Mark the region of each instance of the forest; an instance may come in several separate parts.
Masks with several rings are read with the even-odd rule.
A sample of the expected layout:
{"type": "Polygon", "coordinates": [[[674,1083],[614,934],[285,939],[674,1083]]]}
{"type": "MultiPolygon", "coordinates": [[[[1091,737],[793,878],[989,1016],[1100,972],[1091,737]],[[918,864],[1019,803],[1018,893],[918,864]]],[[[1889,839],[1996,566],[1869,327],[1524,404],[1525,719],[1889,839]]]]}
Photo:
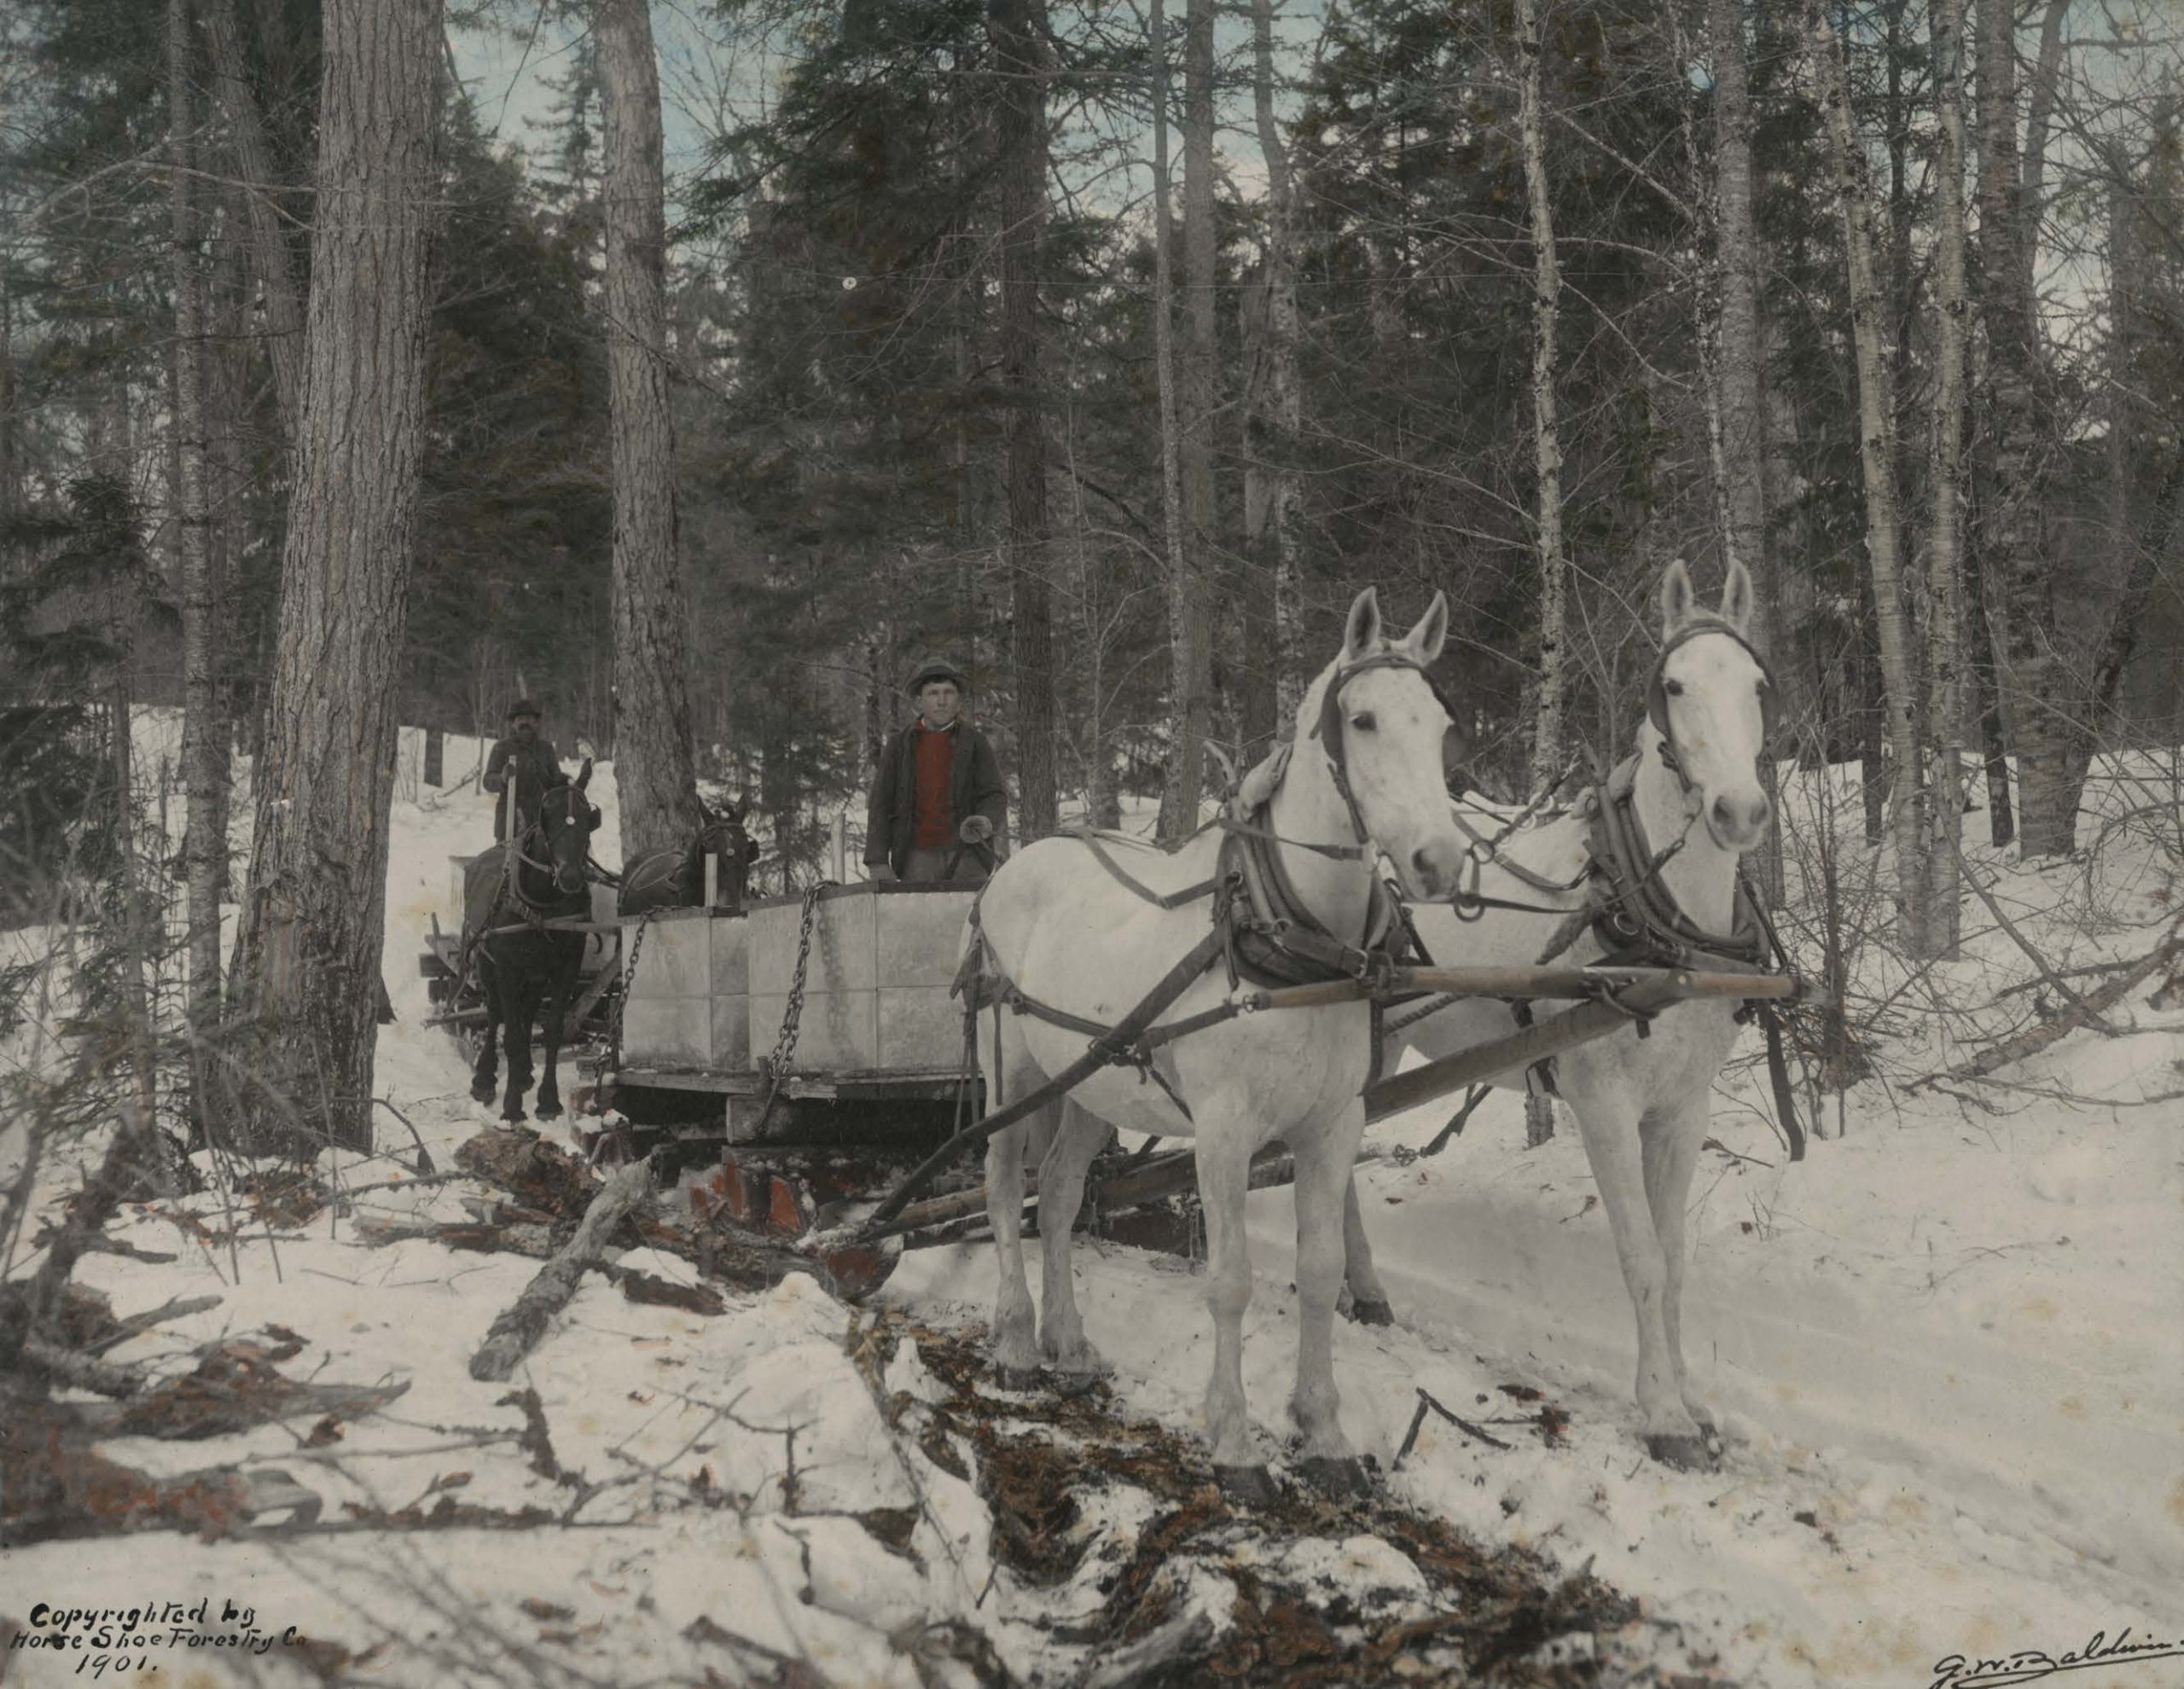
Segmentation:
{"type": "MultiPolygon", "coordinates": [[[[44,0],[0,8],[0,1538],[56,1591],[78,1538],[127,1533],[177,1593],[246,1569],[321,1637],[317,1681],[578,1682],[1909,1682],[1949,1647],[2077,1644],[2095,1622],[2174,1628],[2178,1250],[2173,1120],[2184,1036],[2184,15],[2169,0],[44,0]],[[442,986],[444,862],[495,843],[485,757],[523,698],[590,799],[568,884],[746,827],[759,897],[804,908],[763,1124],[788,1072],[822,884],[866,856],[865,800],[923,665],[954,665],[1009,786],[1002,853],[1087,825],[1179,849],[1321,724],[1303,702],[1367,602],[1426,664],[1449,793],[1520,845],[1653,753],[1691,797],[1660,688],[1693,588],[1760,669],[1755,842],[1721,847],[1721,898],[1794,1003],[1723,1039],[1676,1152],[1576,1142],[1548,1081],[1378,1117],[1348,1197],[1374,1220],[1399,1318],[1335,1328],[1348,1418],[1378,1488],[1344,1513],[1287,1488],[1252,1523],[1218,1503],[1189,1420],[1201,1333],[1165,1260],[1102,1235],[1083,1261],[1087,1320],[1115,1362],[1091,1396],[988,1388],[961,1206],[868,1307],[735,1254],[696,1197],[592,1167],[645,927],[596,978],[572,1155],[541,1135],[484,1124],[444,1033],[471,1013],[442,986]],[[1629,1459],[1630,1320],[1675,1349],[1688,1254],[1694,1371],[1728,1411],[1641,1468],[1629,1459]],[[574,1263],[484,1395],[482,1316],[574,1263]],[[401,1535],[369,1576],[264,1543],[283,1531],[401,1535]],[[1631,1212],[1665,1244],[1666,1318],[1628,1245],[1631,1212]],[[731,1594],[691,1594],[671,1569],[695,1544],[731,1594]]],[[[1304,1293],[1258,1210],[1257,1355],[1304,1293]]],[[[1363,908],[1381,874],[1329,732],[1327,767],[1355,825],[1363,908]]],[[[120,1596],[128,1557],[82,1557],[120,1596]]]]}

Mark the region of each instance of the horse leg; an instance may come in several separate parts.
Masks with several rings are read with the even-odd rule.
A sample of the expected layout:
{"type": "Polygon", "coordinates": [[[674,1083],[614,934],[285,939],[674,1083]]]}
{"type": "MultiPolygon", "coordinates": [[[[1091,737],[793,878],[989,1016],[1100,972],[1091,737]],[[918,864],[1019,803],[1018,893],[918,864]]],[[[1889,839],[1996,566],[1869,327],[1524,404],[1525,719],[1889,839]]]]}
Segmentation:
{"type": "MultiPolygon", "coordinates": [[[[989,1140],[985,1164],[988,1213],[996,1247],[999,1280],[990,1337],[997,1380],[1004,1389],[1029,1389],[1036,1384],[1039,1363],[1035,1315],[1029,1292],[1022,1246],[1025,1152],[1027,1135],[1054,1112],[1051,1106],[1026,1122],[999,1132],[989,1140]]],[[[1039,1082],[1037,1074],[1023,1055],[1012,1021],[1003,1023],[1001,1048],[985,1059],[987,1095],[1018,1096],[1039,1082]],[[997,1071],[1007,1082],[996,1088],[997,1071]]]]}
{"type": "Polygon", "coordinates": [[[498,977],[482,954],[479,959],[478,975],[479,994],[487,1017],[481,1030],[479,1049],[473,1069],[471,1094],[475,1101],[490,1105],[496,1091],[498,1035],[502,1019],[498,977]]]}
{"type": "Polygon", "coordinates": [[[1297,1289],[1299,1304],[1298,1353],[1291,1413],[1304,1438],[1303,1471],[1316,1486],[1340,1495],[1368,1493],[1369,1483],[1339,1423],[1339,1397],[1333,1371],[1333,1338],[1335,1303],[1345,1276],[1345,1220],[1355,1216],[1356,1201],[1350,1175],[1363,1125],[1363,1102],[1355,1099],[1323,1130],[1298,1132],[1289,1140],[1296,1175],[1294,1191],[1297,1230],[1297,1289]]]}
{"type": "Polygon", "coordinates": [[[1346,1181],[1343,1204],[1344,1283],[1349,1297],[1348,1317],[1360,1325],[1383,1326],[1393,1324],[1391,1305],[1374,1266],[1370,1243],[1364,1228],[1354,1170],[1346,1181]]]}
{"type": "Polygon", "coordinates": [[[1635,1101],[1619,1081],[1578,1082],[1572,1065],[1563,1089],[1577,1112],[1588,1157],[1610,1228],[1635,1315],[1638,1353],[1635,1393],[1650,1454],[1668,1464],[1687,1468],[1705,1463],[1705,1444],[1697,1424],[1685,1407],[1676,1375],[1667,1326],[1668,1271],[1648,1200],[1635,1101]]]}
{"type": "Polygon", "coordinates": [[[1075,1298],[1070,1255],[1075,1219],[1081,1205],[1089,1165],[1111,1135],[1107,1123],[1074,1103],[1063,1101],[1060,1127],[1039,1167],[1039,1190],[1043,1270],[1040,1346],[1043,1357],[1059,1373],[1080,1379],[1111,1375],[1112,1369],[1087,1340],[1075,1298]]]}
{"type": "Polygon", "coordinates": [[[507,1077],[501,1118],[511,1123],[526,1118],[523,1102],[532,1082],[531,1022],[537,1012],[539,992],[537,972],[528,971],[519,979],[512,980],[505,1001],[504,1036],[507,1046],[507,1077]]]}
{"type": "Polygon", "coordinates": [[[560,1117],[563,1110],[558,1093],[557,1064],[568,1007],[573,1002],[583,957],[583,942],[580,936],[565,960],[557,959],[551,990],[546,994],[542,1026],[542,1051],[535,1114],[542,1121],[560,1117]]]}
{"type": "Polygon", "coordinates": [[[1263,1505],[1275,1499],[1273,1483],[1253,1445],[1241,1375],[1243,1321],[1252,1293],[1245,1218],[1251,1146],[1247,1123],[1238,1105],[1223,1097],[1219,1103],[1196,1109],[1195,1163],[1207,1248],[1207,1297],[1215,1331],[1215,1353],[1205,1398],[1205,1416],[1216,1475],[1225,1494],[1248,1505],[1263,1505]]]}
{"type": "Polygon", "coordinates": [[[1664,1262],[1664,1326],[1676,1387],[1687,1411],[1709,1440],[1719,1441],[1712,1414],[1692,1396],[1681,1345],[1680,1305],[1686,1267],[1686,1228],[1689,1189],[1711,1118],[1709,1095],[1702,1089],[1658,1106],[1641,1121],[1648,1201],[1664,1262]]]}

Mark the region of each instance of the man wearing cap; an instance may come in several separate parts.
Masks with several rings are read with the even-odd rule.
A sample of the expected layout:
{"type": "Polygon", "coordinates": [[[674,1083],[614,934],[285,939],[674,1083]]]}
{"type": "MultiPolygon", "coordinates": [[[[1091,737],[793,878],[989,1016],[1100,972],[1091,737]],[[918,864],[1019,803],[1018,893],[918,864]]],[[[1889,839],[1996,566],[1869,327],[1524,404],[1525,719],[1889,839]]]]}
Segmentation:
{"type": "Polygon", "coordinates": [[[964,675],[951,661],[929,658],[912,675],[905,689],[918,700],[920,717],[890,738],[880,757],[868,803],[866,861],[874,881],[980,883],[990,874],[1006,816],[1007,794],[996,755],[983,734],[961,718],[964,675]]]}
{"type": "Polygon", "coordinates": [[[520,697],[508,711],[508,735],[497,741],[490,751],[481,781],[484,790],[497,794],[494,824],[496,839],[506,838],[507,785],[512,775],[516,781],[523,821],[527,824],[537,817],[538,803],[547,789],[566,781],[553,744],[539,735],[541,712],[536,701],[520,697]]]}

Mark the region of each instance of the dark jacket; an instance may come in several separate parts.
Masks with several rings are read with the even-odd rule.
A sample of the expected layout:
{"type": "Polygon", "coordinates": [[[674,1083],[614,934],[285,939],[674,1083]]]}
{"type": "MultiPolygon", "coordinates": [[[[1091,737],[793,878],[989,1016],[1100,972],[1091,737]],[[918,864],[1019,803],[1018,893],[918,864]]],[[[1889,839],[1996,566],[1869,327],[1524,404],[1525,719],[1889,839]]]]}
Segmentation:
{"type": "MultiPolygon", "coordinates": [[[[873,865],[885,861],[900,875],[913,848],[915,822],[915,723],[891,736],[881,753],[868,802],[865,860],[873,865]]],[[[996,755],[983,734],[961,719],[951,730],[957,735],[951,766],[950,799],[951,832],[972,814],[984,815],[994,826],[994,836],[986,847],[998,856],[1006,822],[1007,793],[996,755]]]]}
{"type": "Polygon", "coordinates": [[[551,741],[539,735],[527,746],[511,736],[496,742],[489,753],[480,785],[497,794],[493,832],[497,841],[504,836],[507,804],[506,782],[509,771],[515,773],[526,825],[537,817],[540,798],[547,789],[568,781],[551,741]]]}

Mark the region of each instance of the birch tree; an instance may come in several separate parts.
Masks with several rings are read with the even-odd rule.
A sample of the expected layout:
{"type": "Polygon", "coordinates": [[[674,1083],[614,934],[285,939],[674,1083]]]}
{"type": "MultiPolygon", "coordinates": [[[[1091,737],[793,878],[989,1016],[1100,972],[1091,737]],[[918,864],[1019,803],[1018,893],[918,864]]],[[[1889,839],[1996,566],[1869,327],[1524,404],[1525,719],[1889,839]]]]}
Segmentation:
{"type": "Polygon", "coordinates": [[[1172,738],[1159,827],[1165,838],[1179,838],[1196,827],[1203,783],[1204,746],[1211,723],[1209,581],[1214,529],[1213,433],[1216,314],[1213,205],[1213,0],[1188,0],[1185,35],[1184,194],[1183,224],[1185,305],[1183,336],[1175,379],[1182,556],[1170,588],[1170,707],[1172,738]]]}
{"type": "Polygon", "coordinates": [[[1904,929],[1908,935],[1920,932],[1920,770],[1916,724],[1916,662],[1904,603],[1893,381],[1884,339],[1888,303],[1879,270],[1870,171],[1862,142],[1852,126],[1844,45],[1827,20],[1823,1],[1809,8],[1809,26],[1833,156],[1835,190],[1844,228],[1852,321],[1868,566],[1879,637],[1885,721],[1892,766],[1889,781],[1891,830],[1904,929]]]}
{"type": "Polygon", "coordinates": [[[312,269],[271,699],[258,775],[253,855],[236,965],[236,1001],[253,1013],[259,1036],[240,1145],[247,1152],[310,1152],[325,1141],[367,1149],[396,741],[396,708],[426,403],[428,261],[436,182],[434,108],[442,38],[440,0],[329,0],[325,15],[312,269]]]}
{"type": "Polygon", "coordinates": [[[1007,403],[1005,436],[1006,562],[1011,587],[1020,832],[1026,841],[1053,833],[1058,822],[1055,681],[1049,570],[1047,467],[1038,323],[1040,243],[1047,217],[1048,132],[1043,9],[1037,0],[996,0],[988,13],[999,87],[996,141],[1001,178],[1000,302],[1001,374],[1007,403]]]}
{"type": "Polygon", "coordinates": [[[2026,285],[2028,229],[2020,183],[2015,90],[2015,11],[2009,0],[1978,0],[1978,207],[1981,244],[1978,305],[1987,339],[1987,409],[1995,478],[1984,502],[1987,545],[2001,578],[2004,614],[2004,655],[2017,763],[2020,851],[2028,857],[2067,854],[2072,847],[2076,820],[2069,798],[2065,674],[2058,651],[2053,577],[2045,535],[2035,328],[2026,285]]]}
{"type": "Polygon", "coordinates": [[[1253,409],[1250,462],[1262,485],[1256,506],[1255,556],[1272,589],[1276,734],[1292,721],[1308,678],[1304,647],[1304,607],[1302,568],[1302,490],[1298,467],[1303,413],[1298,363],[1299,327],[1296,282],[1297,208],[1294,176],[1275,113],[1271,0],[1252,0],[1255,120],[1268,176],[1265,252],[1262,276],[1264,370],[1259,403],[1253,409]]]}
{"type": "Polygon", "coordinates": [[[594,20],[605,134],[606,310],[614,512],[613,572],[614,760],[624,857],[685,847],[701,823],[688,691],[686,634],[688,612],[679,574],[674,427],[668,389],[663,147],[659,78],[647,0],[599,0],[594,20]]]}
{"type": "Polygon", "coordinates": [[[1561,531],[1561,457],[1558,431],[1555,387],[1556,336],[1560,283],[1543,151],[1541,78],[1543,52],[1535,0],[1517,0],[1519,49],[1523,55],[1519,120],[1533,254],[1534,349],[1531,386],[1535,461],[1537,479],[1536,548],[1541,578],[1538,692],[1534,718],[1531,777],[1535,789],[1554,776],[1563,754],[1567,574],[1561,531]]]}
{"type": "Polygon", "coordinates": [[[1923,712],[1932,759],[1919,855],[1924,883],[1907,936],[1914,955],[1953,957],[1960,942],[1960,856],[1962,802],[1960,763],[1964,713],[1960,514],[1964,497],[1963,391],[1969,309],[1966,259],[1966,235],[1963,189],[1966,154],[1962,112],[1963,0],[1932,0],[1930,15],[1941,143],[1935,194],[1939,224],[1936,260],[1936,365],[1931,480],[1932,505],[1925,577],[1926,688],[1923,712]]]}
{"type": "MultiPolygon", "coordinates": [[[[220,897],[225,874],[229,746],[218,700],[218,611],[208,529],[205,353],[207,318],[206,285],[199,247],[189,0],[167,0],[166,39],[170,139],[171,287],[175,322],[170,358],[173,520],[183,642],[184,703],[182,754],[185,786],[184,858],[187,896],[187,1019],[197,1038],[205,1037],[219,1019],[221,993],[220,897]]],[[[201,1123],[211,1116],[211,1098],[202,1063],[191,1063],[192,1117],[201,1123]]]]}

